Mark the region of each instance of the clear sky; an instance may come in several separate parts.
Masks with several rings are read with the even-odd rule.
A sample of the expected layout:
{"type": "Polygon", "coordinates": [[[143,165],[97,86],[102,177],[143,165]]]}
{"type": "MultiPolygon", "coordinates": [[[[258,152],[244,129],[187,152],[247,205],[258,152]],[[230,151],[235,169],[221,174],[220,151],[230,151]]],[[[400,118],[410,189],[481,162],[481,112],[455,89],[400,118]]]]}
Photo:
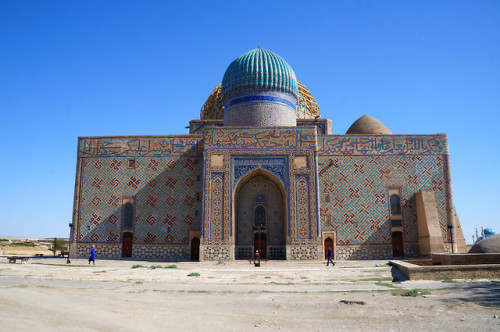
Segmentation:
{"type": "Polygon", "coordinates": [[[449,134],[454,199],[467,242],[472,242],[473,228],[483,226],[500,232],[499,204],[500,92],[500,1],[424,1],[134,1],[0,1],[0,176],[0,235],[54,237],[68,237],[71,218],[76,164],[77,136],[186,134],[189,120],[199,118],[200,109],[232,60],[259,45],[280,55],[291,65],[297,76],[309,89],[319,104],[322,117],[332,119],[334,133],[343,134],[354,121],[365,113],[377,118],[396,134],[422,134],[445,133],[449,134]]]}

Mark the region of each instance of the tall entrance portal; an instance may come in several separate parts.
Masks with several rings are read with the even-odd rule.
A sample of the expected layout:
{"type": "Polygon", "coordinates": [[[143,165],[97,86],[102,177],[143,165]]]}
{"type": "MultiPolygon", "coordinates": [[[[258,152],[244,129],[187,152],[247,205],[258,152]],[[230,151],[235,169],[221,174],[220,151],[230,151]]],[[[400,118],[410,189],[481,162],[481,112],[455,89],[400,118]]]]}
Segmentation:
{"type": "Polygon", "coordinates": [[[275,182],[280,180],[275,179],[271,180],[273,176],[262,172],[256,172],[253,177],[251,176],[237,188],[235,195],[235,215],[236,219],[235,224],[235,246],[236,250],[235,259],[246,259],[254,257],[255,251],[260,249],[261,254],[261,258],[278,259],[286,259],[285,224],[285,210],[284,195],[281,189],[275,182]]]}

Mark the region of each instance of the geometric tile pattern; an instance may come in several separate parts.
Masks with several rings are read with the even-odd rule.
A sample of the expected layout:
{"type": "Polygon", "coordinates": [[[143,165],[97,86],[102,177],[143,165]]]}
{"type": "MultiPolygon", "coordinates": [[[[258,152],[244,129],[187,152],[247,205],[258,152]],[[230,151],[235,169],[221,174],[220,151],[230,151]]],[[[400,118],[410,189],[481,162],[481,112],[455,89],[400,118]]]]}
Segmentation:
{"type": "Polygon", "coordinates": [[[442,155],[407,155],[393,156],[342,156],[320,157],[319,162],[322,166],[320,170],[320,190],[322,199],[321,206],[321,228],[325,231],[336,231],[338,245],[367,244],[391,244],[389,213],[388,187],[400,187],[403,218],[404,236],[405,243],[418,241],[418,233],[416,219],[416,206],[414,194],[420,190],[434,190],[443,238],[446,240],[446,224],[447,220],[446,209],[446,185],[442,155]],[[329,201],[324,198],[329,196],[329,201]]]}
{"type": "Polygon", "coordinates": [[[205,246],[203,252],[202,251],[202,256],[204,260],[218,260],[222,261],[231,259],[230,254],[230,248],[226,246],[211,246],[209,247],[205,246]]]}
{"type": "Polygon", "coordinates": [[[142,245],[138,244],[133,246],[133,250],[132,257],[137,258],[145,258],[177,260],[182,260],[189,259],[189,248],[186,246],[150,245],[142,245]]]}
{"type": "Polygon", "coordinates": [[[201,201],[196,199],[196,192],[201,192],[201,182],[199,178],[202,166],[199,158],[173,156],[175,157],[136,157],[136,169],[127,169],[127,158],[118,157],[83,158],[80,198],[78,238],[80,242],[121,242],[122,206],[122,196],[133,196],[135,200],[134,237],[134,243],[151,243],[188,244],[188,229],[199,229],[200,221],[201,201]]]}
{"type": "Polygon", "coordinates": [[[355,259],[359,260],[364,259],[389,259],[393,258],[393,252],[392,245],[368,245],[363,246],[336,246],[335,248],[336,252],[335,256],[337,260],[344,260],[355,259]]]}
{"type": "MultiPolygon", "coordinates": [[[[98,260],[101,257],[112,258],[116,258],[121,257],[122,251],[121,243],[120,245],[112,244],[107,244],[95,244],[96,254],[98,260]]],[[[89,252],[91,248],[91,243],[82,243],[77,245],[77,257],[89,258],[89,252]]]]}
{"type": "MultiPolygon", "coordinates": [[[[268,246],[273,245],[291,259],[319,259],[319,231],[336,231],[336,255],[340,258],[392,257],[388,188],[400,189],[405,257],[418,256],[418,237],[415,195],[419,190],[432,190],[435,196],[441,229],[446,249],[450,250],[446,225],[452,218],[450,212],[452,202],[447,141],[446,136],[434,135],[404,136],[351,136],[339,135],[317,136],[314,128],[255,128],[206,128],[202,135],[150,137],[80,138],[75,193],[74,220],[78,227],[75,235],[79,243],[78,251],[83,253],[95,242],[103,255],[116,257],[121,255],[122,205],[132,199],[134,206],[133,257],[188,257],[189,230],[201,229],[203,242],[201,257],[208,259],[229,259],[238,244],[234,220],[236,190],[246,190],[245,184],[237,184],[250,173],[270,178],[277,184],[272,189],[282,193],[283,199],[264,190],[266,200],[258,202],[265,208],[268,222],[272,222],[271,198],[284,202],[280,209],[284,214],[274,227],[268,224],[268,246]],[[136,159],[136,169],[127,168],[130,156],[136,159]],[[202,197],[204,201],[204,224],[201,228],[202,197]],[[213,155],[223,162],[211,164],[213,155]],[[287,249],[283,245],[283,234],[287,234],[287,249]],[[296,163],[298,157],[307,159],[307,163],[296,163]]],[[[256,195],[249,193],[250,206],[247,213],[254,213],[256,195]]],[[[253,242],[250,231],[240,245],[249,247],[253,242]]]]}
{"type": "MultiPolygon", "coordinates": [[[[165,260],[178,259],[184,260],[189,258],[189,249],[187,246],[177,245],[148,245],[134,244],[132,250],[133,250],[132,257],[136,258],[153,259],[161,259],[165,260]]],[[[121,244],[96,244],[96,250],[97,260],[101,257],[112,258],[117,258],[122,257],[122,248],[121,244]]],[[[89,252],[91,245],[90,243],[81,243],[77,245],[77,257],[88,257],[89,252]]]]}
{"type": "Polygon", "coordinates": [[[211,176],[211,203],[209,208],[210,214],[210,220],[209,224],[210,230],[210,238],[214,240],[223,240],[224,228],[223,216],[224,206],[224,201],[223,197],[224,191],[224,173],[213,172],[211,176]]]}
{"type": "Polygon", "coordinates": [[[311,219],[310,208],[309,185],[309,179],[308,175],[297,174],[295,177],[296,185],[297,197],[296,202],[296,217],[297,223],[298,239],[306,239],[310,238],[311,234],[311,219]]]}
{"type": "Polygon", "coordinates": [[[302,246],[298,245],[296,246],[291,246],[290,249],[291,250],[290,254],[290,258],[293,260],[317,260],[319,257],[318,251],[318,247],[314,246],[302,246]]]}

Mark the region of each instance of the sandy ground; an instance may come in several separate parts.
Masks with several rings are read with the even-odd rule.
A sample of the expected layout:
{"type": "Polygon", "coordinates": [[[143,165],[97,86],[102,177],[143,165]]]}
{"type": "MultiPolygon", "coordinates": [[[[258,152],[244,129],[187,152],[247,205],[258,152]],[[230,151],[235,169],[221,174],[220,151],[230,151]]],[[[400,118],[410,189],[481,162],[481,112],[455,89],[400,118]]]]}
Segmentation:
{"type": "Polygon", "coordinates": [[[53,256],[53,252],[46,248],[47,247],[39,246],[33,247],[17,246],[9,245],[4,243],[0,243],[0,254],[9,255],[18,255],[33,256],[37,254],[41,254],[48,257],[53,256]]]}
{"type": "Polygon", "coordinates": [[[392,283],[392,272],[386,261],[341,261],[333,268],[317,262],[269,262],[258,268],[246,262],[229,262],[222,264],[211,262],[194,263],[190,262],[167,263],[114,260],[98,260],[96,265],[88,265],[87,261],[73,259],[69,266],[63,258],[32,259],[27,264],[9,264],[5,258],[0,258],[0,331],[56,330],[111,331],[180,331],[200,329],[207,331],[279,331],[418,331],[423,330],[470,331],[500,331],[500,283],[490,280],[462,281],[454,283],[405,281],[401,283],[392,283]],[[432,294],[424,296],[406,297],[391,294],[398,289],[428,289],[432,294]],[[340,300],[361,301],[366,304],[345,304],[340,300]],[[164,268],[174,264],[177,268],[164,268]],[[194,272],[200,276],[187,276],[194,272]]]}

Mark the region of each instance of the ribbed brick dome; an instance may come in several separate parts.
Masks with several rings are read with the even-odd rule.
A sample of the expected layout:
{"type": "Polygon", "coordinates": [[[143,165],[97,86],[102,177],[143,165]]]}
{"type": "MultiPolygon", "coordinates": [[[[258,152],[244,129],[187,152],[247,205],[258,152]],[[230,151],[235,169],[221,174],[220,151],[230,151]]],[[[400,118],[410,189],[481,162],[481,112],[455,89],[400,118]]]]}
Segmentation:
{"type": "Polygon", "coordinates": [[[223,96],[227,93],[241,87],[247,87],[261,89],[271,89],[291,93],[296,97],[298,96],[298,83],[294,72],[288,63],[278,55],[270,51],[260,48],[258,48],[245,53],[233,61],[228,67],[223,77],[221,91],[223,96]]]}

